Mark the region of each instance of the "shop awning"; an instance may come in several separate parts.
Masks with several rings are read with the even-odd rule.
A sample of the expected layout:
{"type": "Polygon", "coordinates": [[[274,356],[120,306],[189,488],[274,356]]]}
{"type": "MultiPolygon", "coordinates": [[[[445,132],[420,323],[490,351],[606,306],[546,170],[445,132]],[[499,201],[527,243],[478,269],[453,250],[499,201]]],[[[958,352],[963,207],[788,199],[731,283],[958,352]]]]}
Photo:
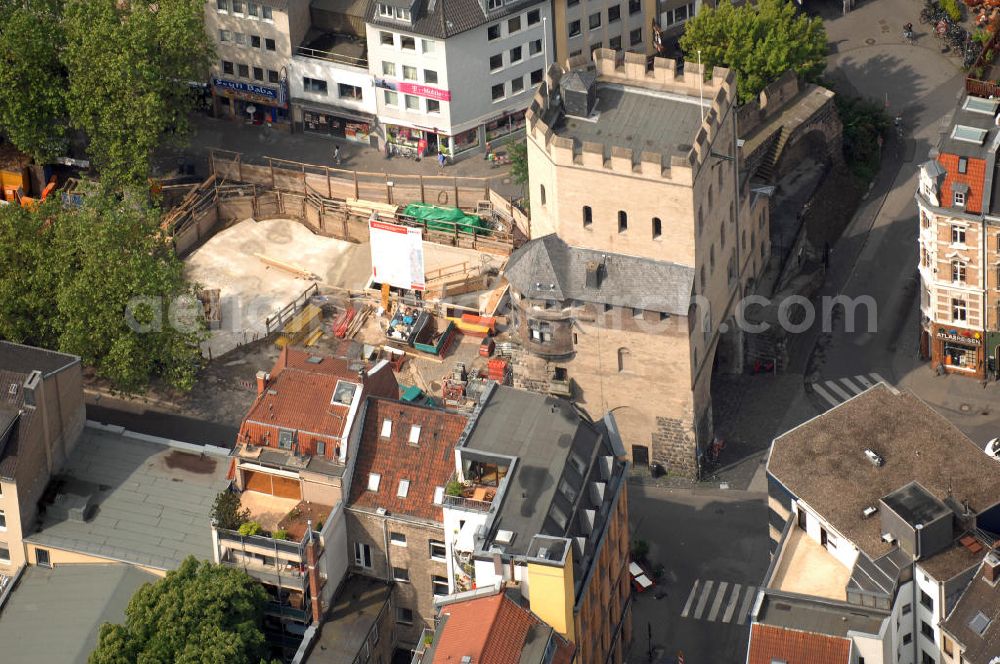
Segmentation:
{"type": "Polygon", "coordinates": [[[355,110],[337,106],[325,104],[309,100],[293,98],[292,103],[301,107],[304,111],[308,111],[328,114],[362,122],[373,124],[377,122],[377,118],[374,114],[370,114],[355,110]]]}

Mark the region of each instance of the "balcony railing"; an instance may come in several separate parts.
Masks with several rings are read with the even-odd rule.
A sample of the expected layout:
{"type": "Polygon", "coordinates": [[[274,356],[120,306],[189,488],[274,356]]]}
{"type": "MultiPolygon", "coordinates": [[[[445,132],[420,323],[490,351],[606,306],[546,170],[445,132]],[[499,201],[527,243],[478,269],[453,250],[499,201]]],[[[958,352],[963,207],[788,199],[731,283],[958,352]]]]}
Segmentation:
{"type": "Polygon", "coordinates": [[[348,66],[367,69],[368,65],[368,60],[364,57],[359,58],[302,46],[299,46],[296,50],[296,54],[304,57],[313,58],[348,66]]]}
{"type": "Polygon", "coordinates": [[[432,643],[433,638],[435,631],[429,628],[424,628],[421,633],[419,638],[418,643],[411,660],[411,664],[421,664],[432,643]]]}
{"type": "Polygon", "coordinates": [[[268,601],[265,606],[265,612],[274,615],[290,618],[302,622],[307,622],[308,612],[303,609],[298,609],[272,601],[268,601]]]}
{"type": "Polygon", "coordinates": [[[221,558],[220,563],[226,566],[242,569],[250,575],[265,583],[281,587],[292,588],[299,585],[300,589],[306,588],[307,578],[305,572],[301,571],[298,566],[286,567],[287,566],[278,567],[248,560],[234,560],[226,556],[221,558]]]}
{"type": "Polygon", "coordinates": [[[220,541],[235,542],[245,545],[251,545],[296,555],[300,558],[304,558],[306,538],[304,537],[301,542],[295,542],[287,540],[280,540],[269,537],[259,536],[261,535],[243,536],[235,531],[220,528],[216,528],[220,541]]]}
{"type": "Polygon", "coordinates": [[[444,500],[444,504],[449,507],[471,511],[486,512],[490,510],[492,503],[488,501],[477,500],[460,496],[445,495],[444,500]]]}

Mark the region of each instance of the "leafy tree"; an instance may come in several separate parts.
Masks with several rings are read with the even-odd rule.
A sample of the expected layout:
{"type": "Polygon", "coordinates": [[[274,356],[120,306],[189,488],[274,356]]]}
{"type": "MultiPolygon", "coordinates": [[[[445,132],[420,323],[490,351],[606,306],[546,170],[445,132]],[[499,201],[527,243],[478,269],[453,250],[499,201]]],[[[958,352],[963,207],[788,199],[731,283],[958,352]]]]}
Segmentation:
{"type": "Polygon", "coordinates": [[[204,80],[213,51],[204,27],[204,0],[168,0],[155,3],[112,0],[66,0],[64,10],[66,41],[63,57],[69,76],[67,103],[72,124],[85,131],[90,141],[89,152],[102,177],[102,184],[114,189],[143,183],[149,172],[153,152],[168,133],[177,138],[186,132],[193,101],[187,81],[204,80]]]}
{"type": "Polygon", "coordinates": [[[66,74],[59,57],[63,37],[55,0],[34,0],[29,3],[12,0],[0,0],[0,128],[15,146],[42,163],[56,156],[62,151],[66,113],[64,93],[66,74]]]}
{"type": "Polygon", "coordinates": [[[890,126],[890,119],[882,105],[867,99],[847,96],[838,93],[835,97],[835,102],[843,127],[843,152],[846,163],[855,175],[866,182],[873,179],[879,168],[881,153],[880,139],[884,138],[890,126]]]}
{"type": "Polygon", "coordinates": [[[513,181],[517,184],[524,186],[528,185],[529,177],[527,151],[527,145],[526,141],[518,141],[510,144],[509,150],[511,163],[510,171],[513,181]]]}
{"type": "Polygon", "coordinates": [[[146,584],[133,595],[126,610],[124,624],[105,623],[100,629],[97,647],[89,656],[88,664],[133,664],[137,662],[168,662],[180,664],[254,664],[264,661],[267,649],[261,627],[267,595],[262,586],[241,570],[198,561],[191,555],[176,570],[167,573],[166,577],[153,584],[146,584]]]}
{"type": "Polygon", "coordinates": [[[810,18],[798,12],[791,0],[763,0],[734,7],[730,0],[722,0],[716,9],[704,5],[702,11],[687,22],[680,44],[689,61],[696,61],[698,51],[707,73],[715,66],[728,67],[737,74],[738,99],[742,103],[752,100],[767,85],[789,69],[809,80],[815,79],[824,71],[826,59],[826,33],[820,18],[810,18]]]}
{"type": "Polygon", "coordinates": [[[250,519],[250,509],[241,509],[241,503],[239,495],[227,489],[218,494],[213,507],[212,517],[220,528],[228,530],[237,530],[250,519]]]}
{"type": "Polygon", "coordinates": [[[15,206],[0,207],[0,336],[76,354],[124,391],[133,391],[160,375],[172,386],[187,390],[193,385],[201,358],[198,344],[203,334],[192,287],[183,277],[183,266],[159,227],[159,213],[155,208],[127,203],[112,195],[90,197],[82,208],[64,208],[53,200],[28,211],[15,206]]]}

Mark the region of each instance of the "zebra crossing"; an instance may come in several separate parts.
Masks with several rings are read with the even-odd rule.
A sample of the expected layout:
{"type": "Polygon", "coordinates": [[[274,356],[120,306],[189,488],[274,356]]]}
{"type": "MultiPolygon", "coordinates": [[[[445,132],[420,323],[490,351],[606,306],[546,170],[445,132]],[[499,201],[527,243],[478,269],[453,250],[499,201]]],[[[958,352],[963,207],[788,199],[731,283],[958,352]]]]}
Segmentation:
{"type": "Polygon", "coordinates": [[[756,586],[721,581],[696,579],[681,613],[682,618],[728,623],[747,624],[757,590],[756,586]]]}
{"type": "Polygon", "coordinates": [[[833,408],[880,382],[890,383],[878,373],[873,372],[854,376],[817,382],[811,384],[813,391],[833,408]]]}

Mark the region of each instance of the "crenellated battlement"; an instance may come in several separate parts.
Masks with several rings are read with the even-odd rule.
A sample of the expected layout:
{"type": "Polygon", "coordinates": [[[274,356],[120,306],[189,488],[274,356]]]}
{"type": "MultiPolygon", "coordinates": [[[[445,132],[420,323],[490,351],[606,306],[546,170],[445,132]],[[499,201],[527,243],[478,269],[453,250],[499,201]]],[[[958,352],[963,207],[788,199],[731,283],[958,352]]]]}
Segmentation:
{"type": "MultiPolygon", "coordinates": [[[[618,172],[634,177],[668,180],[687,185],[692,185],[695,168],[707,157],[735,96],[735,76],[727,69],[715,67],[710,80],[703,80],[704,68],[696,63],[685,62],[682,73],[678,74],[676,60],[655,57],[650,64],[644,55],[635,53],[618,53],[609,49],[598,49],[593,54],[593,62],[585,56],[570,58],[564,67],[557,64],[551,65],[527,112],[528,133],[544,149],[555,164],[618,172]],[[597,86],[617,86],[663,100],[663,104],[690,104],[696,109],[704,99],[704,116],[697,132],[677,143],[662,141],[662,150],[638,150],[615,142],[614,131],[605,132],[613,137],[603,143],[566,135],[560,87],[563,77],[574,71],[588,71],[597,74],[597,86]]],[[[581,118],[575,124],[601,121],[599,116],[593,119],[581,118]]]]}

